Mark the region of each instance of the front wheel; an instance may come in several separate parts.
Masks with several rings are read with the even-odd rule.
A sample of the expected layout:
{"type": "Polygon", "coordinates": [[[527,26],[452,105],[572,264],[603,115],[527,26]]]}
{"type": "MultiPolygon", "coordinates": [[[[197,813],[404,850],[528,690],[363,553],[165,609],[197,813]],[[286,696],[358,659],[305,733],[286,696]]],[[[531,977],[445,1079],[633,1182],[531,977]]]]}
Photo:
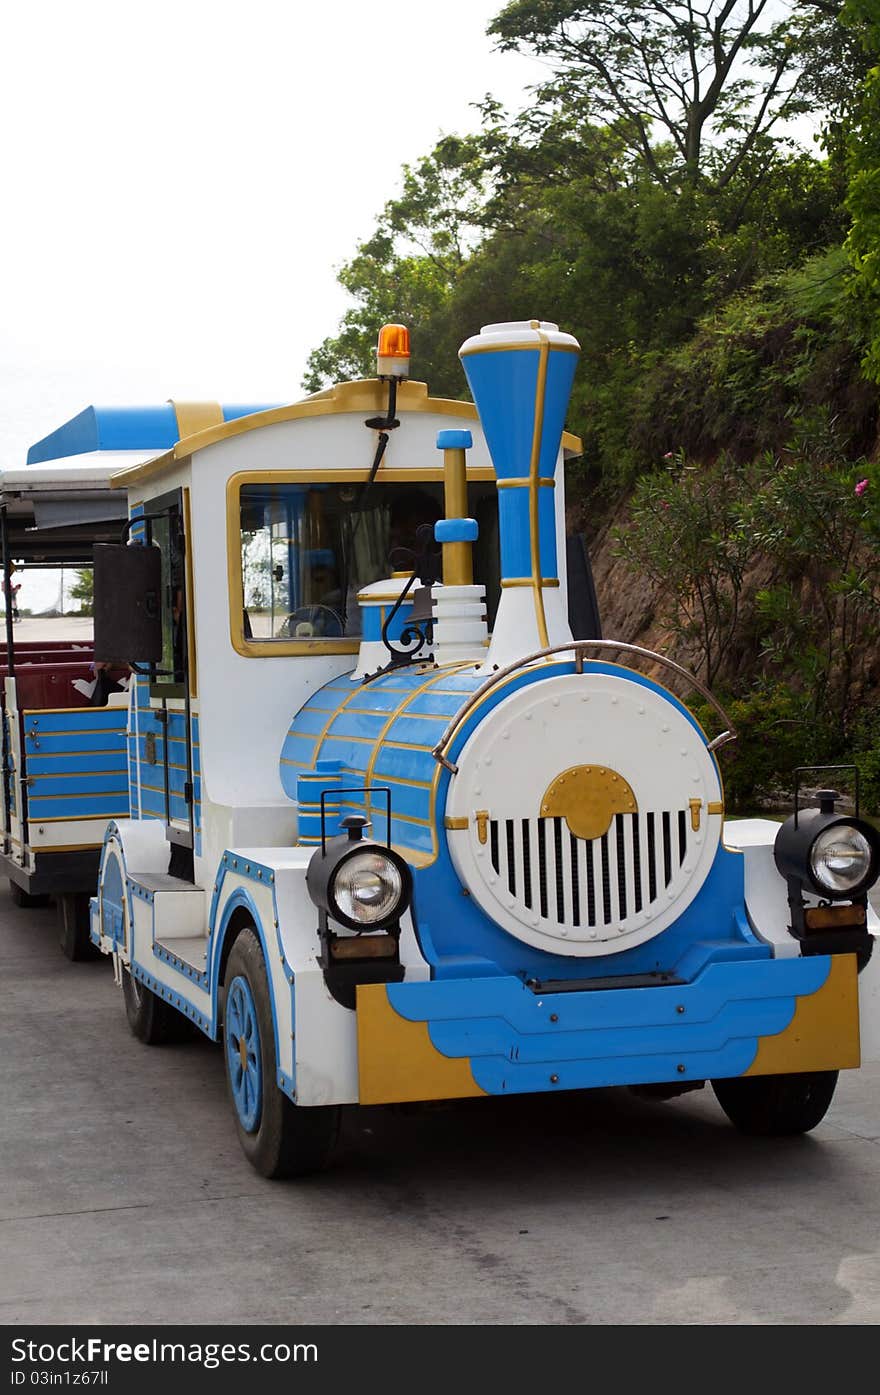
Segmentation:
{"type": "Polygon", "coordinates": [[[327,1164],[338,1134],[340,1113],[339,1106],[298,1107],[278,1087],[274,1023],[266,968],[259,941],[253,929],[243,929],[234,942],[227,965],[223,1033],[224,1056],[227,1084],[242,1148],[252,1167],[268,1178],[296,1177],[319,1170],[327,1164]]]}
{"type": "Polygon", "coordinates": [[[160,998],[132,975],[128,968],[124,967],[122,977],[123,994],[128,1022],[132,1032],[142,1043],[149,1045],[163,1045],[189,1040],[195,1034],[192,1024],[175,1008],[160,998]]]}
{"type": "Polygon", "coordinates": [[[779,1136],[803,1134],[815,1128],[824,1117],[831,1103],[837,1082],[838,1071],[728,1078],[713,1081],[712,1086],[719,1103],[729,1119],[740,1132],[756,1136],[779,1136]]]}
{"type": "Polygon", "coordinates": [[[90,939],[90,896],[86,893],[66,893],[57,895],[56,902],[60,946],[66,957],[73,962],[88,960],[102,957],[99,951],[90,939]]]}

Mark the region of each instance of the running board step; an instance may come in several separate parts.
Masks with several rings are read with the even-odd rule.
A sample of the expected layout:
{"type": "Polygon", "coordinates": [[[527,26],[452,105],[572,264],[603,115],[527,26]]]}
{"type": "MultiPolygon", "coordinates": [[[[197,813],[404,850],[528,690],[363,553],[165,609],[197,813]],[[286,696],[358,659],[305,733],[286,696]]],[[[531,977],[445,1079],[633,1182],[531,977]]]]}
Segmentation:
{"type": "Polygon", "coordinates": [[[184,937],[174,938],[167,943],[156,942],[154,947],[159,956],[199,974],[204,973],[207,961],[207,949],[208,941],[205,935],[188,938],[184,937]]]}
{"type": "Polygon", "coordinates": [[[128,877],[129,888],[133,897],[146,902],[153,908],[153,939],[160,944],[170,941],[206,939],[206,915],[205,892],[202,887],[168,874],[154,874],[140,873],[128,877]]]}

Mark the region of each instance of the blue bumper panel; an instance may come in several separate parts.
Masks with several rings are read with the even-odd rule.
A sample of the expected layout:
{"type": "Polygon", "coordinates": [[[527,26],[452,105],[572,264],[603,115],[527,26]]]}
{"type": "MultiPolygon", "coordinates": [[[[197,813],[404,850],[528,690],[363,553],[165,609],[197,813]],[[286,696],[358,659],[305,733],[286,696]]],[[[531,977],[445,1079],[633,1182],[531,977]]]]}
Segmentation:
{"type": "Polygon", "coordinates": [[[457,1086],[446,1095],[516,1093],[728,1077],[745,1074],[843,1068],[858,1065],[858,1006],[854,955],[712,963],[691,984],[537,995],[514,977],[430,981],[365,987],[358,990],[361,1102],[444,1097],[444,1084],[457,1086]],[[414,1063],[412,1072],[392,1064],[397,1060],[414,1063]]]}

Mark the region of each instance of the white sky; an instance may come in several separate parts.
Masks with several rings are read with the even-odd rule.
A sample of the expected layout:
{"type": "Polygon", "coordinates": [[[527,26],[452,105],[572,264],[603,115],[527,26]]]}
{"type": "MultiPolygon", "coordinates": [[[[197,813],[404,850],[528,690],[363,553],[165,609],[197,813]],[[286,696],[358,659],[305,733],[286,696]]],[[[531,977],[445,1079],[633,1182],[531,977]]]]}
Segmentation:
{"type": "Polygon", "coordinates": [[[478,118],[469,105],[489,90],[515,107],[542,70],[530,59],[493,53],[484,30],[504,0],[419,0],[385,5],[353,0],[148,0],[23,0],[5,7],[0,34],[0,175],[4,210],[0,226],[0,467],[22,463],[27,446],[91,403],[159,403],[171,397],[234,401],[292,400],[298,397],[307,354],[335,328],[347,302],[334,277],[398,185],[400,166],[427,152],[441,133],[474,129],[478,118]]]}

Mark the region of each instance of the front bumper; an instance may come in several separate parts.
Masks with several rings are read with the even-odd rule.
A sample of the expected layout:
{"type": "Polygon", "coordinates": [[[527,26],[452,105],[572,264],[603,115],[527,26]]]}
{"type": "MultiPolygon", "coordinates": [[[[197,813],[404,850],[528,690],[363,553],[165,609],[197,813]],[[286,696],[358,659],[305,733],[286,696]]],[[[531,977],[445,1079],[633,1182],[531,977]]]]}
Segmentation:
{"type": "Polygon", "coordinates": [[[601,989],[580,992],[536,993],[513,976],[358,986],[357,1011],[360,1104],[369,1104],[576,1089],[852,1068],[860,1064],[857,970],[855,954],[710,963],[693,982],[674,986],[601,989]]]}

